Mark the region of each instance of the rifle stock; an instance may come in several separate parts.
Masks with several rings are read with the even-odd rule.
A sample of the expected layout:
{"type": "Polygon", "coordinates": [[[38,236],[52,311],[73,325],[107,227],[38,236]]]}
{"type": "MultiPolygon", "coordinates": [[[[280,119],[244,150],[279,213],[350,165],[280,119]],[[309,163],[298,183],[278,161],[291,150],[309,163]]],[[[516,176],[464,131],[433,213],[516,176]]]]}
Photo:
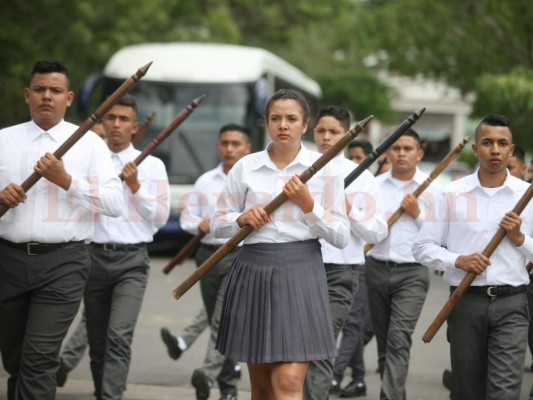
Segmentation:
{"type": "Polygon", "coordinates": [[[175,266],[181,264],[196,248],[206,233],[200,232],[188,241],[169,262],[164,268],[163,271],[164,274],[167,274],[171,272],[175,266]]]}

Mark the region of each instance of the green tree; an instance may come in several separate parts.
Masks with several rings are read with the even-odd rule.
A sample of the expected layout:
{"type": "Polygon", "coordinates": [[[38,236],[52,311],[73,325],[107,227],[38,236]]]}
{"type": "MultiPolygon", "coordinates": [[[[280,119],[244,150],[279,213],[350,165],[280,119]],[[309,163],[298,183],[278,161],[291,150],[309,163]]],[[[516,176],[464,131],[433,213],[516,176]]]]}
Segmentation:
{"type": "MultiPolygon", "coordinates": [[[[517,65],[530,72],[533,67],[533,9],[531,0],[515,0],[507,2],[496,0],[451,0],[445,1],[423,0],[372,0],[363,2],[367,12],[359,14],[358,29],[364,31],[358,38],[358,45],[377,54],[378,66],[412,76],[421,75],[434,79],[442,80],[452,86],[458,87],[464,94],[477,93],[474,116],[480,117],[493,112],[506,113],[515,126],[533,126],[532,110],[524,105],[524,86],[531,86],[530,79],[522,73],[512,72],[517,65]],[[497,87],[490,88],[490,82],[497,83],[497,87]]],[[[529,132],[515,129],[515,141],[533,151],[529,132]]]]}

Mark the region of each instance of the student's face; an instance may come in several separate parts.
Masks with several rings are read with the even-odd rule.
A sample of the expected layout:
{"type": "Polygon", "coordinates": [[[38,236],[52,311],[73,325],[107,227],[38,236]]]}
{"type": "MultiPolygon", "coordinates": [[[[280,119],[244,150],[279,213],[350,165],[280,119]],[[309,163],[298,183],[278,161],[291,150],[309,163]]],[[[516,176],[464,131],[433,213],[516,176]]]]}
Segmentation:
{"type": "Polygon", "coordinates": [[[409,136],[401,136],[389,149],[387,152],[387,158],[390,162],[392,167],[393,173],[401,175],[407,175],[413,173],[416,169],[417,163],[423,158],[423,150],[418,147],[417,139],[409,136]]]}
{"type": "Polygon", "coordinates": [[[359,164],[365,159],[367,155],[366,155],[361,147],[353,147],[348,149],[348,158],[353,161],[359,164]]]}
{"type": "Polygon", "coordinates": [[[232,168],[234,164],[244,156],[250,153],[251,149],[251,145],[246,135],[239,131],[230,131],[232,130],[223,132],[220,136],[217,147],[224,171],[227,172],[232,168]]]}
{"type": "Polygon", "coordinates": [[[296,100],[288,99],[281,99],[272,103],[267,117],[266,126],[274,145],[285,146],[290,146],[300,142],[302,135],[307,131],[308,123],[304,119],[304,111],[300,105],[296,100]]]}
{"type": "Polygon", "coordinates": [[[339,121],[335,118],[331,116],[323,116],[317,123],[313,131],[313,135],[318,149],[320,153],[324,153],[328,150],[340,139],[344,136],[345,130],[339,121]]]}
{"type": "Polygon", "coordinates": [[[67,77],[61,73],[54,72],[50,73],[38,73],[34,75],[29,86],[24,89],[25,100],[29,107],[30,114],[34,122],[43,129],[47,130],[59,123],[64,117],[67,109],[71,104],[74,98],[74,93],[69,90],[67,77]]]}
{"type": "Polygon", "coordinates": [[[128,147],[131,141],[132,136],[138,128],[138,125],[136,119],[136,113],[133,108],[122,105],[115,105],[103,116],[103,123],[109,147],[113,152],[118,152],[128,147]]]}
{"type": "Polygon", "coordinates": [[[533,163],[531,163],[528,168],[527,173],[527,178],[530,183],[533,178],[533,163]]]}
{"type": "Polygon", "coordinates": [[[512,143],[512,135],[507,127],[497,126],[482,125],[476,136],[476,140],[472,147],[479,160],[480,169],[493,173],[498,172],[506,168],[509,160],[514,150],[514,146],[512,143]]]}
{"type": "Polygon", "coordinates": [[[508,160],[507,164],[507,168],[508,168],[511,175],[520,179],[523,179],[527,166],[526,164],[521,162],[521,160],[516,157],[512,156],[508,160]]]}

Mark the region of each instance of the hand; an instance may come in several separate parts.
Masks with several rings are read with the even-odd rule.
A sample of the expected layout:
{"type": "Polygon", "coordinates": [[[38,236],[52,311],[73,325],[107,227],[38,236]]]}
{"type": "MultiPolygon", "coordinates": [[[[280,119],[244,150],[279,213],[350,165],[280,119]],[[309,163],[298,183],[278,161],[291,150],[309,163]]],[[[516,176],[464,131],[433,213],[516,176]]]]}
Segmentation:
{"type": "Polygon", "coordinates": [[[210,231],[210,218],[208,217],[204,217],[204,218],[200,224],[198,226],[198,230],[204,234],[208,234],[210,231]]]}
{"type": "Polygon", "coordinates": [[[14,208],[19,204],[25,202],[26,198],[25,192],[21,186],[17,184],[12,183],[7,186],[0,193],[0,203],[10,208],[14,208]]]}
{"type": "Polygon", "coordinates": [[[283,191],[286,196],[300,207],[305,214],[310,213],[313,209],[314,201],[309,192],[306,184],[302,183],[299,177],[295,175],[288,181],[284,187],[283,191]]]}
{"type": "Polygon", "coordinates": [[[261,228],[265,223],[270,222],[270,218],[264,209],[258,206],[254,206],[246,212],[240,215],[237,221],[238,224],[241,228],[246,225],[250,225],[254,230],[261,228]]]}
{"type": "Polygon", "coordinates": [[[41,157],[34,167],[34,171],[51,182],[62,188],[67,191],[70,186],[72,179],[70,175],[66,171],[64,167],[63,161],[58,159],[51,153],[47,152],[44,156],[41,157]]]}
{"type": "Polygon", "coordinates": [[[405,197],[402,201],[401,206],[405,213],[409,215],[411,218],[416,219],[420,214],[420,209],[416,198],[413,194],[409,194],[405,196],[405,197]]]}
{"type": "Polygon", "coordinates": [[[519,215],[512,211],[505,214],[505,215],[500,222],[499,226],[506,231],[508,238],[517,246],[521,246],[525,240],[525,236],[520,230],[522,219],[519,215]]]}
{"type": "Polygon", "coordinates": [[[122,176],[124,177],[124,181],[133,193],[136,193],[140,188],[140,184],[137,178],[138,174],[138,170],[137,165],[133,162],[129,162],[125,164],[125,165],[122,171],[122,176]]]}
{"type": "Polygon", "coordinates": [[[489,259],[481,253],[476,253],[466,256],[460,256],[456,259],[455,266],[467,272],[472,272],[478,275],[482,274],[489,265],[491,264],[489,259]]]}

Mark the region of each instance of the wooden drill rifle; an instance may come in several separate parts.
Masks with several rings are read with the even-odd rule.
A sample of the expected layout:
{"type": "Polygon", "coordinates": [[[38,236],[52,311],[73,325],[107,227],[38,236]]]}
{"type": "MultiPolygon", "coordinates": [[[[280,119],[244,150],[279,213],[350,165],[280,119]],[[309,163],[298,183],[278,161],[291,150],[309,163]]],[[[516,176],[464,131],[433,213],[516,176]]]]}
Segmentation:
{"type": "MultiPolygon", "coordinates": [[[[425,190],[440,174],[461,152],[468,141],[470,140],[471,136],[467,136],[453,149],[450,151],[434,169],[429,176],[413,193],[414,197],[418,198],[425,190]]],[[[403,215],[404,211],[401,205],[389,218],[387,221],[388,228],[390,231],[391,226],[403,215]]],[[[367,243],[364,248],[365,255],[375,244],[367,243]]]]}
{"type": "MultiPolygon", "coordinates": [[[[245,238],[254,230],[251,226],[245,225],[221,247],[217,250],[199,267],[171,293],[177,299],[181,298],[185,293],[226,255],[231,251],[245,238]]],[[[325,153],[306,170],[299,177],[303,184],[311,178],[332,159],[355,137],[364,129],[374,116],[370,116],[359,122],[325,153]]],[[[282,205],[287,200],[287,196],[282,192],[264,207],[265,212],[269,215],[282,205]]]]}
{"type": "MultiPolygon", "coordinates": [[[[438,330],[450,314],[455,306],[478,275],[472,272],[468,272],[461,282],[451,294],[448,300],[424,334],[422,340],[427,343],[430,342],[438,330]]],[[[490,257],[497,247],[506,236],[506,232],[503,228],[499,228],[495,235],[492,238],[483,251],[482,254],[488,258],[490,257]]],[[[525,208],[533,196],[533,185],[530,184],[529,188],[519,200],[512,211],[519,215],[525,208]]]]}
{"type": "MultiPolygon", "coordinates": [[[[154,151],[156,147],[170,135],[194,110],[204,99],[206,95],[203,95],[193,100],[185,107],[180,111],[176,117],[170,124],[157,134],[157,135],[141,152],[135,159],[133,162],[138,166],[144,159],[154,151]]],[[[122,173],[118,176],[123,180],[124,180],[122,173]]]]}
{"type": "Polygon", "coordinates": [[[144,121],[139,127],[132,139],[132,145],[136,147],[140,142],[147,130],[153,119],[155,115],[154,111],[146,117],[144,121]]]}
{"type": "MultiPolygon", "coordinates": [[[[151,62],[137,70],[137,72],[128,79],[107,98],[97,109],[94,113],[90,115],[76,131],[59,146],[53,154],[57,159],[61,159],[65,154],[69,150],[91,129],[98,120],[114,106],[116,102],[126,94],[146,73],[152,64],[151,62]]],[[[42,176],[36,172],[34,172],[20,185],[23,189],[26,192],[37,183],[42,176]]],[[[10,208],[4,204],[0,204],[0,217],[4,215],[10,208]]]]}

